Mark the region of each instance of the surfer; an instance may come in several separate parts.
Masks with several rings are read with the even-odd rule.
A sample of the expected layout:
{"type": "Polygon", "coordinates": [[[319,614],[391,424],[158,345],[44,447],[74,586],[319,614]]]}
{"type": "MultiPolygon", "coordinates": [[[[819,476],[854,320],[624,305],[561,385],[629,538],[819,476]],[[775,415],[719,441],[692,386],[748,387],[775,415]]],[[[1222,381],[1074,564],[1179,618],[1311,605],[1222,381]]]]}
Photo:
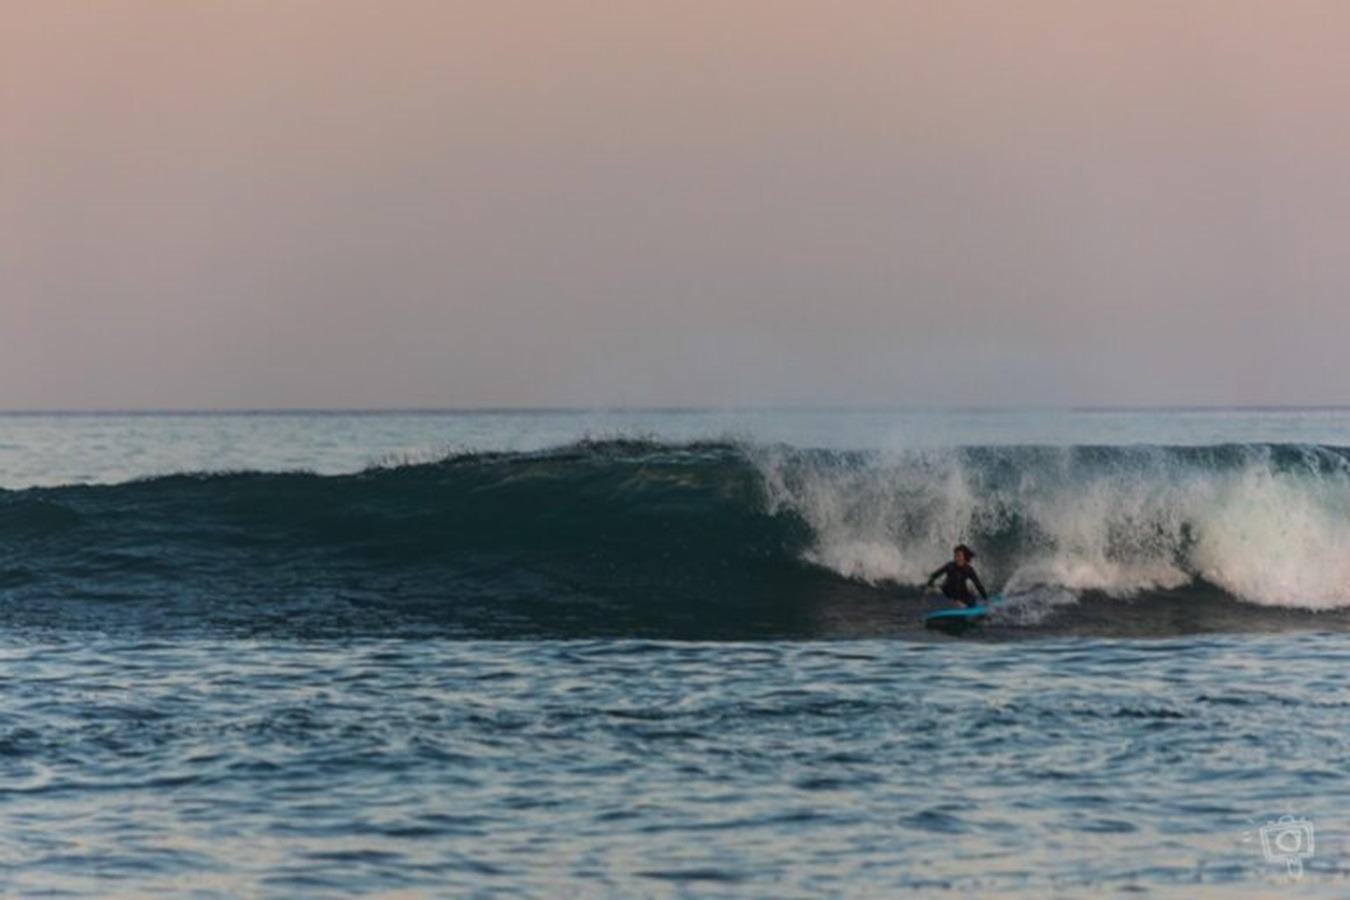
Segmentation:
{"type": "Polygon", "coordinates": [[[944,577],[941,589],[942,594],[949,599],[960,602],[966,607],[975,606],[975,599],[968,585],[973,583],[981,598],[988,602],[987,593],[971,563],[975,555],[967,545],[959,544],[953,549],[953,561],[947,563],[933,573],[928,580],[926,586],[930,588],[939,577],[944,577]]]}

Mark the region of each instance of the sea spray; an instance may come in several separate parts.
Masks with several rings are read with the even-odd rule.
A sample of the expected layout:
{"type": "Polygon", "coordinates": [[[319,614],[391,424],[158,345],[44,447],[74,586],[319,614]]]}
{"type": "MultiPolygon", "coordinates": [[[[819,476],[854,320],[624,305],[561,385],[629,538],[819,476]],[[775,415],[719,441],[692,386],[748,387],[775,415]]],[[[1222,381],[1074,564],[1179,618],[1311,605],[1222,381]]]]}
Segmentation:
{"type": "Polygon", "coordinates": [[[983,552],[982,565],[1013,591],[1045,586],[1125,597],[1152,590],[1172,590],[1200,579],[1251,603],[1318,609],[1350,605],[1350,464],[1341,448],[1261,445],[1234,445],[1208,448],[1116,447],[1054,448],[1012,447],[839,454],[769,448],[749,453],[762,475],[771,510],[799,516],[810,525],[814,537],[806,557],[847,577],[875,583],[920,583],[955,542],[974,541],[983,552]]]}

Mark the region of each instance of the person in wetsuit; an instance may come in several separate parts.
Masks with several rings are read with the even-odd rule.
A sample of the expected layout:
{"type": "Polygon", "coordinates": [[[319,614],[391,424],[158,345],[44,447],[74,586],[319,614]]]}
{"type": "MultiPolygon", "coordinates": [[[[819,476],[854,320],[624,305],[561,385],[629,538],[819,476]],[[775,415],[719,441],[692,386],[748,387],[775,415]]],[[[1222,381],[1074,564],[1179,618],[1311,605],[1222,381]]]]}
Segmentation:
{"type": "Polygon", "coordinates": [[[968,607],[975,605],[975,598],[968,585],[972,582],[982,599],[988,602],[988,594],[971,564],[975,554],[965,544],[958,544],[953,551],[953,561],[947,563],[932,574],[927,582],[927,587],[931,587],[938,578],[944,577],[941,589],[943,595],[968,607]]]}

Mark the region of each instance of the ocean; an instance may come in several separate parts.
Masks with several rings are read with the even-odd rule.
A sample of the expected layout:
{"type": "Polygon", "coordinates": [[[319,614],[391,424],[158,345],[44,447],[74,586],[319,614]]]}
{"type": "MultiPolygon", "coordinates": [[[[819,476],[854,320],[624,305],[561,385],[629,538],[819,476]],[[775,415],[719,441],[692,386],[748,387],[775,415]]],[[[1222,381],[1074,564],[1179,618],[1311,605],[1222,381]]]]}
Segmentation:
{"type": "Polygon", "coordinates": [[[1350,695],[1350,409],[1024,411],[736,410],[72,414],[0,414],[0,887],[12,895],[121,896],[1077,896],[1136,891],[1171,897],[1350,895],[1350,695]],[[974,546],[983,582],[1009,600],[991,619],[957,637],[923,629],[920,615],[941,605],[920,588],[959,540],[974,546]]]}

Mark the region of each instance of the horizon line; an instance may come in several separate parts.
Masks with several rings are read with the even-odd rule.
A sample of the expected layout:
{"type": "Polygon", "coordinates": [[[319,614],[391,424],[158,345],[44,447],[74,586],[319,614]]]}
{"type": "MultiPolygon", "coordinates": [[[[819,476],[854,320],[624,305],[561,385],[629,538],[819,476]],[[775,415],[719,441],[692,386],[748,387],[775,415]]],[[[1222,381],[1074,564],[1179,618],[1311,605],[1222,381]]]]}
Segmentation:
{"type": "Polygon", "coordinates": [[[576,405],[355,407],[330,406],[266,407],[116,407],[98,408],[64,407],[0,408],[0,417],[39,416],[160,416],[372,415],[503,415],[613,413],[751,413],[774,412],[819,413],[952,413],[985,414],[1030,412],[1069,412],[1092,413],[1133,412],[1206,412],[1239,411],[1261,412],[1350,411],[1350,403],[1340,404],[1123,404],[1024,405],[932,405],[922,406],[880,405],[782,404],[730,406],[674,404],[670,405],[580,404],[576,405]]]}

